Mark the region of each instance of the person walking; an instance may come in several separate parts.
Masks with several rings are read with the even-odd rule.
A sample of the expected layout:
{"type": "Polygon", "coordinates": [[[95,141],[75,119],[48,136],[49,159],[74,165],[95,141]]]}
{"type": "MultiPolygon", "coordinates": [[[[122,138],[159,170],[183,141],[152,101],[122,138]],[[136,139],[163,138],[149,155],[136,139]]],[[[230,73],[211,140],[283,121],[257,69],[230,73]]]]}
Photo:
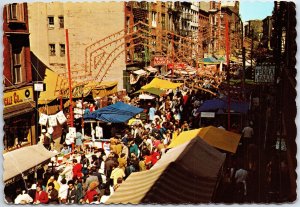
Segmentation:
{"type": "Polygon", "coordinates": [[[149,123],[152,123],[154,121],[154,117],[156,112],[156,110],[152,105],[149,109],[148,115],[149,119],[148,117],[149,123]]]}
{"type": "Polygon", "coordinates": [[[247,194],[247,185],[248,175],[248,171],[244,169],[243,165],[241,164],[240,168],[236,171],[234,178],[235,178],[235,183],[236,187],[235,187],[237,195],[237,202],[241,203],[245,201],[245,198],[247,194]]]}

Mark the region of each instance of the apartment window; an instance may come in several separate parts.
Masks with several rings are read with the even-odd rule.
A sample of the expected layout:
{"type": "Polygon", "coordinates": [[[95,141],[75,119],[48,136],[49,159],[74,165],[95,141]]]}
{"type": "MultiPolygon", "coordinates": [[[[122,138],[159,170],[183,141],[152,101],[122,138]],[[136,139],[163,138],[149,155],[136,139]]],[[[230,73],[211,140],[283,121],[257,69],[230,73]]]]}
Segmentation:
{"type": "Polygon", "coordinates": [[[55,56],[56,51],[55,50],[55,44],[49,44],[49,48],[50,56],[55,56]]]}
{"type": "MultiPolygon", "coordinates": [[[[64,28],[64,17],[62,16],[57,17],[59,18],[59,28],[64,28]]],[[[54,21],[53,24],[54,26],[54,21]]]]}
{"type": "Polygon", "coordinates": [[[63,57],[65,56],[65,44],[60,44],[60,56],[63,57]]]}
{"type": "Polygon", "coordinates": [[[12,54],[12,65],[13,63],[12,71],[13,69],[12,73],[13,77],[12,76],[13,82],[14,84],[21,83],[23,81],[22,74],[22,61],[21,63],[22,48],[17,48],[19,49],[13,49],[12,54]]]}
{"type": "Polygon", "coordinates": [[[15,3],[7,5],[7,18],[8,22],[24,22],[24,10],[23,5],[22,3],[18,4],[19,3],[15,3]]]}
{"type": "Polygon", "coordinates": [[[48,16],[48,28],[52,28],[50,29],[54,28],[54,17],[52,16],[48,16]]]}
{"type": "Polygon", "coordinates": [[[152,27],[156,27],[157,26],[156,23],[156,12],[152,12],[152,27]]]}

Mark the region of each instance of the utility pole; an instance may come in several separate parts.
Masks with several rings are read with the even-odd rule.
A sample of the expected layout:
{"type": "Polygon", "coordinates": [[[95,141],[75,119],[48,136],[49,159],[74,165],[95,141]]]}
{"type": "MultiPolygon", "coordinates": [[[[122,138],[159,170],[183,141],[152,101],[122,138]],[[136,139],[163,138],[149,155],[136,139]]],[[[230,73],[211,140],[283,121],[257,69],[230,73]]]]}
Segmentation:
{"type": "Polygon", "coordinates": [[[71,76],[70,59],[69,44],[68,29],[65,30],[66,34],[66,38],[67,54],[67,61],[68,71],[69,87],[69,99],[70,103],[69,112],[70,122],[70,126],[73,127],[74,125],[74,117],[73,113],[72,98],[72,81],[71,76]]]}

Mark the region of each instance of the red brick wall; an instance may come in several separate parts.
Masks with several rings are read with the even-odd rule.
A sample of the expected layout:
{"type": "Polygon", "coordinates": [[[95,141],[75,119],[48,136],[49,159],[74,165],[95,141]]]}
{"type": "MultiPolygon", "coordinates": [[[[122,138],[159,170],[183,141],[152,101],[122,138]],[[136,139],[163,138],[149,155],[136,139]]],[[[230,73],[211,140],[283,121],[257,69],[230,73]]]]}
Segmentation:
{"type": "Polygon", "coordinates": [[[4,34],[3,37],[3,47],[4,45],[3,56],[4,60],[3,63],[4,67],[3,74],[5,77],[5,87],[11,86],[12,79],[11,66],[11,45],[13,41],[18,40],[18,44],[22,45],[24,48],[24,55],[25,63],[24,68],[26,72],[26,77],[25,82],[28,82],[27,83],[32,81],[32,72],[31,67],[30,52],[29,33],[28,20],[28,16],[27,3],[23,3],[25,26],[24,25],[24,24],[14,27],[10,27],[7,21],[7,10],[6,6],[4,7],[3,12],[3,31],[7,33],[12,32],[24,33],[19,35],[17,34],[13,34],[14,38],[9,37],[9,34],[4,34]]]}

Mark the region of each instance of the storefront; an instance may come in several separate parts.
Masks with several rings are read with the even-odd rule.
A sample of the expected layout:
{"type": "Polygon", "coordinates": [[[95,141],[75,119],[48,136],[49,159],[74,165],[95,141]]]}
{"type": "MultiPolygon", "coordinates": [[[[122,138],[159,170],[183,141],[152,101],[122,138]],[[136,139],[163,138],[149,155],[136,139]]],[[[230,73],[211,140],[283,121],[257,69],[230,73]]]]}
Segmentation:
{"type": "Polygon", "coordinates": [[[34,112],[35,103],[33,97],[33,91],[32,86],[27,86],[17,89],[8,90],[4,92],[4,98],[3,96],[4,106],[3,116],[4,120],[4,136],[3,140],[4,146],[4,152],[10,151],[22,146],[31,145],[36,143],[35,136],[35,110],[34,112]]]}

